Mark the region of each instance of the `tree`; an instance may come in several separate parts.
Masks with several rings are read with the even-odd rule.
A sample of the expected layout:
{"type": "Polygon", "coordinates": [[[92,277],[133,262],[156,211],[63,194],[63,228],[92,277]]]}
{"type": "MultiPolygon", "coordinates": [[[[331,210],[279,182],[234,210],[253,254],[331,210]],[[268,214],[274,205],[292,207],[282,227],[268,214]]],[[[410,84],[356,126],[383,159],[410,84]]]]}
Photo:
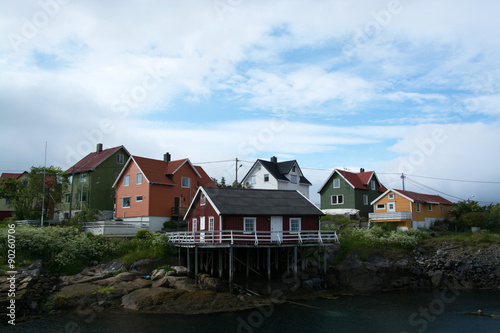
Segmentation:
{"type": "Polygon", "coordinates": [[[483,212],[485,211],[483,207],[479,206],[478,202],[476,201],[464,200],[453,204],[453,208],[451,213],[450,213],[455,219],[459,220],[462,215],[466,213],[477,212],[483,212]]]}
{"type": "Polygon", "coordinates": [[[60,168],[51,166],[49,167],[32,167],[30,173],[28,173],[20,179],[4,178],[0,184],[0,196],[8,200],[9,206],[14,208],[14,218],[19,220],[28,219],[40,219],[42,214],[42,202],[44,207],[44,218],[49,217],[55,210],[56,204],[60,202],[64,194],[68,184],[68,179],[66,175],[60,168]]]}

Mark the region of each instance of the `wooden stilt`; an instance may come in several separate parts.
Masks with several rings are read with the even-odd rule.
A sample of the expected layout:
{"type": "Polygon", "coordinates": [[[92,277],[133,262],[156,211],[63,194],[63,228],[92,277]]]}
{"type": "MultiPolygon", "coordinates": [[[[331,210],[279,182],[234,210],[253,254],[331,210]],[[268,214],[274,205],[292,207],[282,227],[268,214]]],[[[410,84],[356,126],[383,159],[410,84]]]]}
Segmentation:
{"type": "Polygon", "coordinates": [[[279,267],[278,268],[279,262],[279,249],[277,246],[276,250],[275,261],[275,270],[278,271],[279,267]]]}
{"type": "Polygon", "coordinates": [[[290,272],[290,250],[288,247],[286,250],[287,256],[286,254],[287,262],[287,272],[290,272]]]}
{"type": "Polygon", "coordinates": [[[215,250],[213,249],[211,249],[211,274],[213,277],[214,273],[214,254],[215,250]]]}
{"type": "Polygon", "coordinates": [[[198,260],[198,248],[199,247],[195,246],[195,281],[197,285],[198,281],[198,268],[199,270],[198,263],[199,265],[198,260]]]}
{"type": "Polygon", "coordinates": [[[294,246],[293,249],[293,276],[296,277],[297,275],[297,246],[294,246]]]}
{"type": "Polygon", "coordinates": [[[301,271],[305,271],[306,267],[305,263],[306,258],[306,254],[304,250],[306,249],[305,247],[301,247],[300,249],[301,259],[301,271]]]}
{"type": "Polygon", "coordinates": [[[250,251],[247,247],[246,252],[246,285],[247,290],[248,288],[249,277],[250,261],[250,251]]]}
{"type": "Polygon", "coordinates": [[[327,247],[325,246],[323,247],[324,251],[323,250],[324,257],[323,268],[323,272],[326,273],[327,271],[327,247]]]}
{"type": "Polygon", "coordinates": [[[230,246],[229,251],[229,283],[230,293],[234,292],[233,291],[233,248],[234,247],[230,246]]]}
{"type": "Polygon", "coordinates": [[[223,263],[224,249],[221,249],[217,251],[218,256],[219,270],[219,278],[222,278],[223,274],[223,263]]]}
{"type": "Polygon", "coordinates": [[[185,248],[187,249],[187,263],[188,277],[191,274],[190,259],[189,247],[185,248]]]}
{"type": "Polygon", "coordinates": [[[267,250],[267,273],[268,289],[269,295],[271,292],[271,249],[270,246],[267,250]]]}

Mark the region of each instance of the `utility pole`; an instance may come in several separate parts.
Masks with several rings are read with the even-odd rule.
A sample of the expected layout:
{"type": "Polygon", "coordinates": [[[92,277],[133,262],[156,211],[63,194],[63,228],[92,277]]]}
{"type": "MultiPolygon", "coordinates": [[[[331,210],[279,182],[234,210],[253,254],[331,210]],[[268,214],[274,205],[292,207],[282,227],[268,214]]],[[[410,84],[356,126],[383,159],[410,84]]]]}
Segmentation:
{"type": "Polygon", "coordinates": [[[41,227],[43,227],[44,218],[44,214],[45,196],[45,190],[46,172],[46,165],[47,147],[47,142],[46,140],[45,147],[45,153],[44,164],[43,181],[43,185],[42,204],[42,208],[41,223],[41,227]]]}
{"type": "Polygon", "coordinates": [[[70,201],[69,216],[68,225],[71,219],[72,210],[73,196],[73,187],[74,181],[75,169],[73,166],[72,171],[72,177],[71,186],[70,201]]]}
{"type": "Polygon", "coordinates": [[[238,161],[239,161],[237,157],[235,160],[235,176],[236,184],[238,184],[238,161]]]}
{"type": "Polygon", "coordinates": [[[405,185],[404,180],[406,177],[404,173],[401,174],[402,183],[403,191],[405,191],[405,185]]]}

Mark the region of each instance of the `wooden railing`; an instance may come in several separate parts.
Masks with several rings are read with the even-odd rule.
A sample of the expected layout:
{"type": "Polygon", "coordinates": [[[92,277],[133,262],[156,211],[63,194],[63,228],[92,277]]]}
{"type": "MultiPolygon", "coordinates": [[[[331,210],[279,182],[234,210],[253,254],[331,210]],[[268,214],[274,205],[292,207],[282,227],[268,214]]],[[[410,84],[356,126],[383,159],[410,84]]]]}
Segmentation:
{"type": "Polygon", "coordinates": [[[247,232],[239,230],[224,230],[222,231],[170,232],[165,234],[169,237],[169,241],[177,245],[202,244],[230,243],[231,244],[252,244],[256,245],[269,244],[287,244],[294,243],[298,244],[307,243],[335,243],[339,242],[338,237],[335,231],[326,231],[308,230],[299,232],[277,231],[261,231],[247,232]]]}
{"type": "Polygon", "coordinates": [[[383,213],[370,213],[369,216],[369,220],[411,220],[412,218],[412,213],[410,212],[387,212],[383,213]]]}

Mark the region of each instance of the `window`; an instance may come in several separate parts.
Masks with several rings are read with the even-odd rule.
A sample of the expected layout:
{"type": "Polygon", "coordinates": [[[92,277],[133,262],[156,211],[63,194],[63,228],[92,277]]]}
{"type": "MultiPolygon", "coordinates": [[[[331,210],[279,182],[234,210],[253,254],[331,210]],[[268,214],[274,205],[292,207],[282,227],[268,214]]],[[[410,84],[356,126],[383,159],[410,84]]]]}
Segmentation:
{"type": "Polygon", "coordinates": [[[119,164],[123,164],[124,162],[124,155],[122,154],[117,154],[116,163],[119,164]]]}
{"type": "Polygon", "coordinates": [[[297,176],[295,175],[291,175],[291,182],[295,184],[297,183],[297,176]]]}
{"type": "Polygon", "coordinates": [[[185,188],[189,188],[190,186],[190,178],[188,177],[182,177],[181,180],[181,187],[185,188]]]}
{"type": "Polygon", "coordinates": [[[87,174],[80,174],[80,182],[85,182],[87,178],[87,174]]]}
{"type": "Polygon", "coordinates": [[[70,203],[70,195],[68,194],[66,195],[65,196],[65,203],[70,203]]]}
{"type": "Polygon", "coordinates": [[[143,200],[143,196],[142,195],[140,196],[136,196],[135,199],[136,202],[142,202],[143,200]]]}
{"type": "Polygon", "coordinates": [[[340,180],[341,179],[338,178],[334,179],[333,183],[333,187],[336,188],[340,188],[340,180]]]}
{"type": "Polygon", "coordinates": [[[206,204],[206,198],[204,194],[202,193],[201,192],[200,201],[200,205],[202,205],[202,206],[206,204]]]}
{"type": "Polygon", "coordinates": [[[332,205],[343,204],[343,195],[333,195],[331,198],[331,203],[332,205]]]}
{"type": "Polygon", "coordinates": [[[421,206],[419,202],[417,202],[416,205],[416,210],[419,214],[421,211],[421,206]]]}
{"type": "Polygon", "coordinates": [[[214,229],[214,217],[210,216],[212,217],[209,217],[209,231],[213,231],[214,229]]]}
{"type": "Polygon", "coordinates": [[[394,194],[389,194],[388,197],[391,201],[392,200],[394,199],[394,194]]]}
{"type": "Polygon", "coordinates": [[[136,173],[136,185],[141,185],[142,183],[142,173],[138,173],[137,175],[136,173]]]}
{"type": "Polygon", "coordinates": [[[440,211],[443,211],[443,205],[441,204],[439,204],[439,207],[440,211]]]}
{"type": "Polygon", "coordinates": [[[78,193],[78,201],[81,202],[86,202],[87,198],[86,193],[78,193]]]}
{"type": "Polygon", "coordinates": [[[197,231],[197,220],[198,219],[194,218],[192,220],[193,225],[192,226],[192,231],[195,232],[197,231]]]}
{"type": "Polygon", "coordinates": [[[388,205],[388,212],[395,212],[396,208],[395,207],[395,202],[389,202],[388,205]]]}
{"type": "Polygon", "coordinates": [[[264,174],[264,182],[269,182],[269,174],[264,174]]]}
{"type": "Polygon", "coordinates": [[[377,210],[384,210],[386,209],[386,205],[384,204],[377,204],[376,207],[377,210]]]}
{"type": "Polygon", "coordinates": [[[368,195],[363,195],[363,203],[364,205],[368,205],[369,204],[368,200],[369,201],[368,195]]]}
{"type": "Polygon", "coordinates": [[[130,197],[125,197],[123,198],[122,199],[122,208],[130,208],[130,197]]]}
{"type": "Polygon", "coordinates": [[[245,217],[244,220],[244,231],[247,232],[254,232],[255,230],[256,222],[256,218],[249,217],[245,217]]]}
{"type": "Polygon", "coordinates": [[[295,172],[296,170],[296,166],[293,166],[292,168],[292,172],[295,172]]]}
{"type": "Polygon", "coordinates": [[[251,184],[256,184],[256,176],[251,176],[250,181],[251,184]]]}
{"type": "Polygon", "coordinates": [[[432,204],[429,203],[428,206],[428,210],[429,212],[432,211],[432,204]]]}
{"type": "Polygon", "coordinates": [[[301,219],[299,218],[290,218],[290,232],[300,232],[301,230],[301,219]]]}
{"type": "Polygon", "coordinates": [[[124,186],[129,186],[129,175],[125,175],[124,178],[123,183],[124,181],[124,186]]]}
{"type": "Polygon", "coordinates": [[[372,180],[371,183],[371,190],[376,190],[376,184],[375,180],[372,180]]]}

